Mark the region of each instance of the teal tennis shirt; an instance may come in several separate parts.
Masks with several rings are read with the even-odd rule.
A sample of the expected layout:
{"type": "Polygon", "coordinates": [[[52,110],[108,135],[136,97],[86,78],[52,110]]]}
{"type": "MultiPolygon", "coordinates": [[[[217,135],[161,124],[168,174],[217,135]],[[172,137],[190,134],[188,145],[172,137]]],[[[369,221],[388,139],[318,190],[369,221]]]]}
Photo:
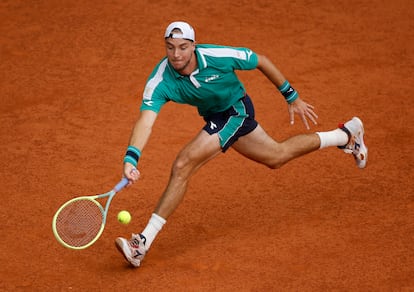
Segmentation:
{"type": "Polygon", "coordinates": [[[166,56],[159,62],[150,75],[148,79],[144,90],[142,103],[140,110],[151,110],[158,113],[164,104],[169,101],[173,101],[178,103],[187,104],[197,107],[199,114],[205,117],[215,113],[224,111],[231,107],[234,103],[245,95],[245,88],[236,75],[235,70],[251,70],[256,68],[258,64],[258,57],[256,53],[247,48],[240,48],[224,46],[201,44],[203,45],[196,45],[195,53],[198,63],[198,67],[190,76],[183,76],[178,73],[169,64],[166,56]]]}

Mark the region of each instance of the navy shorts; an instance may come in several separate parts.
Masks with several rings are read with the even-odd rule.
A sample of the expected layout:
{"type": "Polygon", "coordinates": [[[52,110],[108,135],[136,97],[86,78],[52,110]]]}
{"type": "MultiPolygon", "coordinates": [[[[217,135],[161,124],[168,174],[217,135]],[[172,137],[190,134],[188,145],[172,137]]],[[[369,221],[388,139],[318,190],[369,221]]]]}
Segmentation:
{"type": "Polygon", "coordinates": [[[211,135],[217,133],[218,133],[221,148],[223,153],[224,152],[241,137],[251,132],[259,125],[255,119],[254,107],[249,96],[247,94],[239,100],[231,107],[227,110],[222,112],[216,113],[204,118],[206,125],[202,128],[211,135]]]}

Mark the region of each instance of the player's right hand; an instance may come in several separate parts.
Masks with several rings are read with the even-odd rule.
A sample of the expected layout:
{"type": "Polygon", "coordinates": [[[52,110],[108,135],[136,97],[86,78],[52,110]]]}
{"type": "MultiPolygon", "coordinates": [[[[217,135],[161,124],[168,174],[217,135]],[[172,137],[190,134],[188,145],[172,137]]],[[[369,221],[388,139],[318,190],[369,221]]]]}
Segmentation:
{"type": "Polygon", "coordinates": [[[138,169],[130,163],[126,162],[125,164],[124,162],[124,175],[128,180],[129,181],[128,185],[130,185],[138,180],[140,176],[140,173],[138,169]]]}

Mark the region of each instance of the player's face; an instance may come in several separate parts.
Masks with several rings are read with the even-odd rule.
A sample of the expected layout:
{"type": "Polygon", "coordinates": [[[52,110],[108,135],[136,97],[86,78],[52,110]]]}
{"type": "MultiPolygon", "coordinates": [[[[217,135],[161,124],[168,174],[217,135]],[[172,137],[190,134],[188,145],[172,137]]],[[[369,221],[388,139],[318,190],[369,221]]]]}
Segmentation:
{"type": "Polygon", "coordinates": [[[168,38],[165,40],[166,46],[166,51],[169,62],[177,72],[183,75],[187,75],[192,73],[196,67],[196,62],[194,54],[195,47],[195,43],[191,41],[185,39],[177,38],[168,38]]]}

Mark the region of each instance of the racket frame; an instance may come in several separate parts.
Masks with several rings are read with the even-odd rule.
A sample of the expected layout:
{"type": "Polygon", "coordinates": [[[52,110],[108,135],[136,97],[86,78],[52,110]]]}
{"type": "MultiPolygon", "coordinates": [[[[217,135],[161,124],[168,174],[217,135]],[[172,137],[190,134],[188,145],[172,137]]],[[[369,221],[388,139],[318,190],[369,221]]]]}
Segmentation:
{"type": "Polygon", "coordinates": [[[52,223],[52,229],[55,237],[59,243],[65,247],[70,249],[79,250],[84,249],[89,247],[97,241],[103,232],[105,227],[108,211],[112,200],[116,193],[123,189],[128,183],[128,179],[124,177],[112,190],[106,193],[90,196],[82,196],[71,199],[64,203],[56,212],[53,218],[52,223]],[[57,219],[60,213],[64,208],[70,204],[80,200],[88,200],[92,202],[97,205],[100,209],[102,216],[102,221],[101,226],[95,238],[88,243],[84,245],[80,246],[73,246],[65,242],[60,236],[58,232],[56,227],[57,219]],[[108,197],[104,209],[101,203],[96,200],[101,199],[108,197]]]}

